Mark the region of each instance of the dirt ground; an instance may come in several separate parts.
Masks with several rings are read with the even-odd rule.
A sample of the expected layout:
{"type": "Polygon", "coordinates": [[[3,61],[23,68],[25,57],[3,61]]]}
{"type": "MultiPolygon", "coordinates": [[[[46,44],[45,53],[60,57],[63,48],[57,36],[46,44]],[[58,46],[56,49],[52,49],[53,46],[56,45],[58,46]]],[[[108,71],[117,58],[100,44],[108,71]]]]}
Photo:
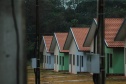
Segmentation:
{"type": "MultiPolygon", "coordinates": [[[[43,84],[94,84],[92,79],[92,75],[91,75],[88,73],[86,73],[72,74],[65,72],[55,72],[52,70],[48,70],[42,69],[42,68],[41,66],[40,73],[40,83],[43,84]]],[[[120,76],[110,76],[106,78],[106,84],[126,84],[126,77],[120,76]]],[[[35,84],[35,77],[34,70],[28,66],[27,69],[27,84],[35,84]]]]}

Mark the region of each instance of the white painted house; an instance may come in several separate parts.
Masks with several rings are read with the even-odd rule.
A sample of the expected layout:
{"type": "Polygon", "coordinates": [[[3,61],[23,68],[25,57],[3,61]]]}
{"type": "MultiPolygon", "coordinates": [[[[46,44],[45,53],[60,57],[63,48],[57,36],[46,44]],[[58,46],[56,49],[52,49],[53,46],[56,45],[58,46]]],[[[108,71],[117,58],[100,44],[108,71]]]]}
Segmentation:
{"type": "Polygon", "coordinates": [[[125,19],[120,28],[114,40],[117,41],[125,41],[124,54],[124,61],[125,73],[125,77],[126,75],[126,19],[125,19]]]}
{"type": "Polygon", "coordinates": [[[68,33],[54,33],[54,34],[51,44],[49,51],[50,51],[54,52],[54,70],[57,71],[68,71],[69,69],[69,65],[68,67],[69,61],[69,57],[68,52],[70,51],[66,50],[63,50],[63,46],[64,44],[68,33]]]}
{"type": "Polygon", "coordinates": [[[53,36],[43,36],[43,38],[41,42],[40,51],[41,52],[43,53],[43,68],[46,69],[54,69],[54,56],[53,52],[49,52],[50,45],[52,40],[53,36]]]}
{"type": "Polygon", "coordinates": [[[64,50],[69,50],[69,72],[76,74],[78,73],[76,72],[87,72],[87,68],[86,64],[87,60],[86,52],[89,52],[90,51],[90,47],[83,47],[83,42],[84,42],[86,37],[89,30],[89,28],[70,28],[70,30],[68,34],[67,38],[64,45],[64,50]]]}

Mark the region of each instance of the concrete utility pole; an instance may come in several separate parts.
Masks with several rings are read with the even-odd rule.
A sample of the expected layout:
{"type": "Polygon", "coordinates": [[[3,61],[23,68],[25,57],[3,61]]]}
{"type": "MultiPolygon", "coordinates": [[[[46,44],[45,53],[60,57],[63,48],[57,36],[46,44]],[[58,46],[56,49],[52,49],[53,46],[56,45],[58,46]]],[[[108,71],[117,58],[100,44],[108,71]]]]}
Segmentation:
{"type": "Polygon", "coordinates": [[[25,46],[25,41],[24,43],[25,35],[25,23],[24,12],[24,8],[22,7],[26,7],[24,5],[24,0],[0,0],[0,84],[25,84],[27,83],[26,68],[26,63],[25,46]]]}
{"type": "Polygon", "coordinates": [[[37,68],[35,70],[35,80],[36,84],[40,84],[40,35],[39,22],[39,7],[38,0],[36,0],[36,52],[37,64],[37,68]]]}
{"type": "Polygon", "coordinates": [[[105,10],[104,12],[105,4],[105,0],[97,0],[98,4],[97,2],[98,6],[96,7],[98,7],[97,11],[98,11],[97,15],[98,14],[97,18],[98,16],[97,22],[97,26],[98,30],[97,35],[97,52],[100,56],[100,73],[98,77],[98,84],[105,84],[105,41],[104,43],[105,35],[105,10]]]}

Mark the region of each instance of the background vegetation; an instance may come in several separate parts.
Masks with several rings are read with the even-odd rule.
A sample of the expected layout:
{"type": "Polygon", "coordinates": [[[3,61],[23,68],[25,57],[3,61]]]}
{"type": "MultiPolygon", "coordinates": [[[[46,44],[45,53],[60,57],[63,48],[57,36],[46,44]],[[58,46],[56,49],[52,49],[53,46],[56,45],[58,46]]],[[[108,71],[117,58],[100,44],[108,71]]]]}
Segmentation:
{"type": "MultiPolygon", "coordinates": [[[[67,3],[68,7],[66,10],[65,7],[63,7],[60,0],[39,0],[39,26],[41,30],[41,35],[53,35],[54,32],[68,32],[70,27],[90,27],[90,26],[92,22],[93,18],[97,17],[97,2],[95,1],[85,1],[85,0],[80,3],[79,2],[77,6],[75,9],[71,8],[72,1],[67,3]]],[[[36,40],[35,35],[36,29],[35,31],[36,25],[36,19],[35,14],[36,16],[35,1],[37,0],[26,0],[26,20],[27,38],[27,47],[26,45],[27,51],[27,56],[29,60],[32,57],[34,57],[35,42],[36,40]]],[[[108,18],[125,18],[126,14],[126,1],[112,1],[108,0],[110,1],[106,1],[105,7],[106,5],[105,12],[105,17],[108,18]]]]}

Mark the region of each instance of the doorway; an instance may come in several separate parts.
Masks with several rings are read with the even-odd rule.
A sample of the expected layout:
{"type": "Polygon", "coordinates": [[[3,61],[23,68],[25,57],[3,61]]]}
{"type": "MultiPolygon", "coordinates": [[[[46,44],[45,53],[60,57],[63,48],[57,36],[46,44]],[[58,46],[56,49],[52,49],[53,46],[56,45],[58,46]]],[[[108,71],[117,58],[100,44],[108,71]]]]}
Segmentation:
{"type": "Polygon", "coordinates": [[[109,74],[109,54],[107,54],[107,74],[109,74]]]}

